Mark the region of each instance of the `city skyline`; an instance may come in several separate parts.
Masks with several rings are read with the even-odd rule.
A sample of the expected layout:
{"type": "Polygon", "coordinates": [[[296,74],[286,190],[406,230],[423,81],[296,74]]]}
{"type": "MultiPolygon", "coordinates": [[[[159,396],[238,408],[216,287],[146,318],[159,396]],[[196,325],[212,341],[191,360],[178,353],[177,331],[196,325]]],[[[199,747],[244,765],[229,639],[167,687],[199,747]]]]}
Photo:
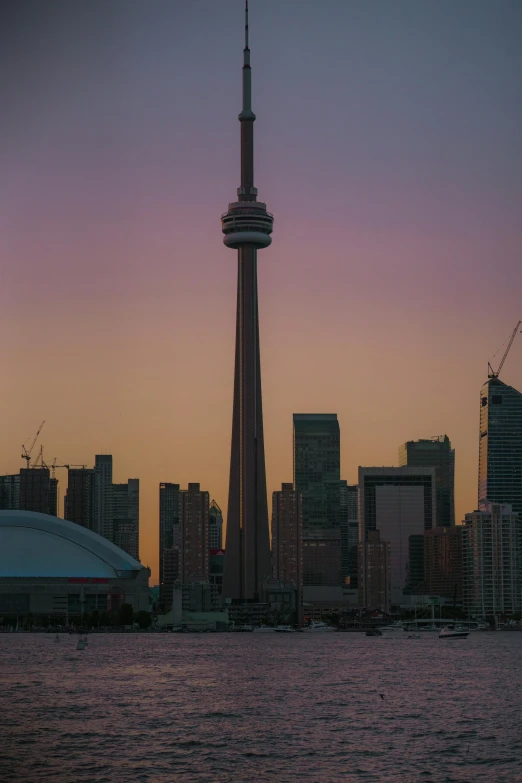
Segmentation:
{"type": "MultiPolygon", "coordinates": [[[[410,14],[389,13],[382,2],[371,11],[354,3],[326,3],[320,16],[307,1],[294,8],[268,1],[250,4],[256,32],[256,107],[259,118],[259,186],[278,218],[278,241],[264,259],[260,289],[268,495],[292,476],[292,413],[337,411],[341,429],[341,477],[355,484],[358,465],[396,465],[399,444],[447,431],[456,452],[456,522],[477,506],[478,402],[488,363],[519,317],[520,261],[520,108],[515,96],[522,55],[515,45],[521,10],[510,4],[463,3],[457,10],[400,3],[410,14]]],[[[219,216],[224,195],[236,186],[237,49],[242,39],[242,2],[169,11],[167,3],[156,4],[156,16],[136,3],[114,4],[103,24],[94,21],[101,8],[95,1],[85,13],[85,31],[75,25],[75,11],[59,4],[62,26],[53,26],[53,11],[24,28],[37,57],[20,59],[7,40],[2,50],[12,67],[10,111],[4,144],[6,185],[0,208],[7,219],[1,263],[0,319],[5,337],[6,384],[0,391],[4,411],[1,473],[18,473],[20,447],[46,418],[45,454],[77,465],[106,450],[115,456],[117,482],[132,474],[141,478],[141,559],[156,571],[159,482],[200,482],[226,511],[233,365],[235,288],[228,249],[219,247],[219,216]],[[117,41],[120,63],[111,55],[117,41]]],[[[521,343],[516,341],[500,380],[522,390],[521,343]]],[[[66,481],[60,476],[61,503],[66,481]]]]}

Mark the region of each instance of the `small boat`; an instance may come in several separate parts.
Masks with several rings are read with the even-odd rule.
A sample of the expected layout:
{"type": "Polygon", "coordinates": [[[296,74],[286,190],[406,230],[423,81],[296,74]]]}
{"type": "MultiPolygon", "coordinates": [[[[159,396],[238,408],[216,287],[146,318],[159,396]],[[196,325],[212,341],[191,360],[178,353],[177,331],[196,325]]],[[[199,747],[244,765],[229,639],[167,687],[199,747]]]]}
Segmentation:
{"type": "Polygon", "coordinates": [[[446,626],[441,631],[439,634],[440,639],[462,638],[466,638],[469,634],[468,630],[461,629],[457,629],[446,626]]]}
{"type": "Polygon", "coordinates": [[[260,626],[253,629],[253,632],[260,633],[272,633],[276,631],[276,629],[272,627],[263,625],[260,626]]]}
{"type": "Polygon", "coordinates": [[[292,633],[294,632],[294,628],[288,625],[279,625],[274,628],[275,632],[282,633],[292,633]]]}
{"type": "Polygon", "coordinates": [[[371,637],[382,637],[383,635],[379,628],[373,628],[365,632],[365,635],[371,637]]]}
{"type": "Polygon", "coordinates": [[[404,634],[405,628],[400,622],[395,624],[380,627],[381,635],[387,638],[404,638],[404,634]]]}
{"type": "Polygon", "coordinates": [[[312,621],[312,623],[308,626],[303,628],[302,631],[308,633],[332,632],[335,631],[335,627],[330,626],[323,622],[312,621]]]}
{"type": "Polygon", "coordinates": [[[84,639],[80,638],[77,643],[76,649],[79,650],[83,650],[85,649],[87,645],[87,641],[84,639]]]}

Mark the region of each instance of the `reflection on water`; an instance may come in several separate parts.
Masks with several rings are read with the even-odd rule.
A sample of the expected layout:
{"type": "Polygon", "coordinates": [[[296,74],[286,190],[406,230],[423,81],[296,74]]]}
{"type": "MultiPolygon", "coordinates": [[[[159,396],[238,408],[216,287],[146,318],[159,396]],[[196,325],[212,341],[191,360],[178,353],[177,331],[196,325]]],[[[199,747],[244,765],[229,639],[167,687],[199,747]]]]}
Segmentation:
{"type": "Polygon", "coordinates": [[[356,783],[366,781],[413,783],[417,781],[475,783],[522,782],[522,633],[474,633],[466,640],[442,641],[430,634],[418,640],[373,638],[348,633],[319,635],[206,634],[202,635],[90,635],[87,650],[76,651],[76,637],[62,636],[62,644],[54,644],[54,635],[0,634],[0,780],[4,782],[172,783],[271,782],[356,783]]]}

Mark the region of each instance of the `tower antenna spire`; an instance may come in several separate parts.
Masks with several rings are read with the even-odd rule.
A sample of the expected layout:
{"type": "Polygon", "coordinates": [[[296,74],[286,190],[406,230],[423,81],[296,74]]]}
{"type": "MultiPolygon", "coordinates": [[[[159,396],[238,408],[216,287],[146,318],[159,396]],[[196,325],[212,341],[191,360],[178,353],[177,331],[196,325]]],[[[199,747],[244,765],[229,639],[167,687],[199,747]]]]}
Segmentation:
{"type": "Polygon", "coordinates": [[[249,31],[248,22],[248,0],[245,0],[246,3],[245,8],[245,50],[248,50],[249,46],[248,35],[249,31]]]}

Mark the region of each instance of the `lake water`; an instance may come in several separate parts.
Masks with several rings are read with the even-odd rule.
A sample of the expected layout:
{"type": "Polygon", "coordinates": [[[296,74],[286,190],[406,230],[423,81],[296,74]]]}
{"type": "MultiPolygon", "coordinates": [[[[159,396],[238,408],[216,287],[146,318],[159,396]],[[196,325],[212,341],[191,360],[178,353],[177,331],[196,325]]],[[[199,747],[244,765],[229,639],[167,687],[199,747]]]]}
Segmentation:
{"type": "Polygon", "coordinates": [[[418,640],[372,638],[357,634],[174,634],[90,635],[87,650],[75,651],[77,637],[63,635],[59,644],[51,634],[0,634],[0,778],[1,782],[100,783],[219,783],[226,781],[258,783],[310,781],[330,783],[376,781],[381,783],[522,782],[522,633],[475,633],[465,640],[444,641],[429,633],[418,640]]]}

